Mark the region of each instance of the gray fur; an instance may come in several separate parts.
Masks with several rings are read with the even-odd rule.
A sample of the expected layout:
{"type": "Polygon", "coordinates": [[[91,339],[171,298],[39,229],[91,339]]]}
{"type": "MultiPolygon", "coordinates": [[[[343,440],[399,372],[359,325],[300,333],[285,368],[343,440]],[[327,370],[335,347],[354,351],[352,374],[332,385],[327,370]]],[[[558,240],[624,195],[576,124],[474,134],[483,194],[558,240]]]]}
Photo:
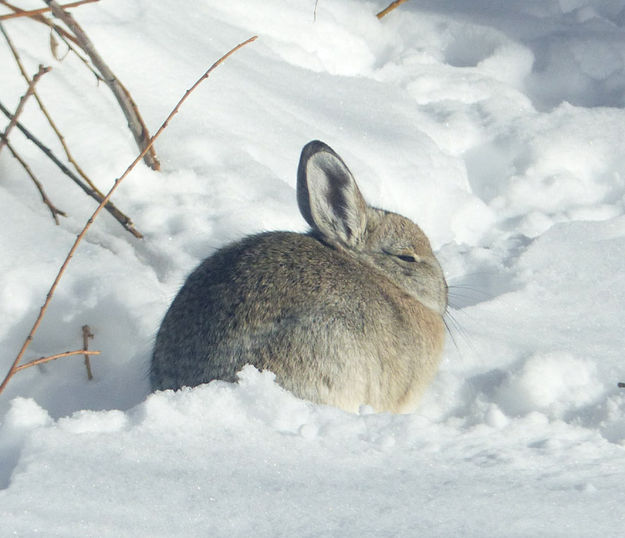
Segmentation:
{"type": "Polygon", "coordinates": [[[165,316],[157,336],[151,367],[151,381],[153,390],[197,385],[216,379],[234,381],[239,370],[246,364],[273,371],[279,383],[299,397],[355,411],[362,404],[370,404],[376,411],[411,411],[436,371],[444,344],[443,314],[447,305],[447,286],[440,267],[423,232],[416,224],[400,215],[367,206],[347,166],[324,142],[312,141],[303,148],[298,170],[297,198],[300,211],[313,230],[308,234],[272,232],[250,236],[220,249],[206,260],[190,275],[165,316]]]}

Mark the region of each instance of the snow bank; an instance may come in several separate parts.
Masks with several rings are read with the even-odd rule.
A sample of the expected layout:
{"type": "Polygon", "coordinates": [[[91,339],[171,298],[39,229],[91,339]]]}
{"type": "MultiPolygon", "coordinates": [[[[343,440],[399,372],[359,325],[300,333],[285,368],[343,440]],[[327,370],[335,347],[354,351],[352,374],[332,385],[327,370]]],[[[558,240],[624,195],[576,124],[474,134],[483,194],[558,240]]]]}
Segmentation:
{"type": "MultiPolygon", "coordinates": [[[[119,190],[114,202],[133,219],[146,239],[137,242],[106,214],[96,222],[71,264],[29,352],[29,359],[81,346],[80,326],[88,323],[95,334],[94,382],[86,382],[81,359],[66,359],[18,373],[0,398],[0,510],[4,527],[21,536],[321,535],[464,536],[618,536],[624,524],[625,404],[622,319],[625,302],[625,160],[622,143],[625,138],[625,0],[584,0],[407,2],[380,22],[374,16],[386,3],[322,0],[316,5],[292,1],[187,3],[110,0],[79,8],[75,14],[120,79],[128,86],[153,131],[192,82],[219,56],[254,33],[260,38],[228,60],[189,100],[156,145],[164,168],[159,174],[140,166],[119,190]],[[295,202],[295,171],[301,146],[314,137],[328,142],[345,158],[370,203],[405,214],[427,230],[450,283],[449,337],[441,370],[418,410],[409,415],[352,414],[298,400],[275,384],[270,373],[244,369],[238,384],[213,383],[194,389],[148,395],[147,369],[152,341],[162,315],[188,272],[214,249],[245,234],[270,229],[305,230],[295,202]]],[[[0,221],[3,255],[0,259],[0,364],[6,370],[21,344],[66,253],[93,207],[35,148],[16,134],[13,142],[43,181],[51,199],[70,215],[56,228],[18,164],[4,152],[0,159],[0,221]]],[[[4,22],[32,74],[42,59],[54,67],[38,87],[78,160],[103,190],[134,158],[136,149],[114,100],[71,55],[61,64],[50,56],[46,29],[25,21],[4,22]]],[[[8,50],[0,46],[2,102],[13,109],[24,89],[8,50]]],[[[21,119],[61,155],[32,101],[21,119]]]]}
{"type": "Polygon", "coordinates": [[[8,489],[0,493],[4,526],[24,536],[41,532],[48,535],[132,536],[213,535],[309,536],[316,535],[412,535],[520,536],[537,533],[552,535],[609,535],[620,509],[622,450],[587,429],[551,421],[537,411],[515,421],[482,423],[464,431],[451,424],[432,422],[419,415],[346,414],[338,410],[302,402],[274,384],[271,376],[248,367],[242,372],[239,386],[216,382],[191,390],[155,394],[128,413],[82,411],[51,424],[45,412],[30,400],[15,399],[7,419],[10,428],[31,430],[8,489]]]}

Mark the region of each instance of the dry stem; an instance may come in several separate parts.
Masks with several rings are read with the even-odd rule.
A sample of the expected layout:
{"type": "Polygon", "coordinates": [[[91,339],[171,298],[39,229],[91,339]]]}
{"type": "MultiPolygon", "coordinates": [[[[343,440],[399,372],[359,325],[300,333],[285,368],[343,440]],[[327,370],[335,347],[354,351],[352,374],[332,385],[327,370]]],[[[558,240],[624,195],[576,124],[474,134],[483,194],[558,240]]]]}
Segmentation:
{"type": "MultiPolygon", "coordinates": [[[[89,326],[85,324],[82,328],[83,342],[83,348],[85,351],[88,350],[88,342],[90,338],[93,339],[94,335],[92,334],[89,326]]],[[[89,357],[89,353],[84,353],[84,360],[87,373],[88,380],[92,380],[93,376],[89,357]]]]}
{"type": "Polygon", "coordinates": [[[44,67],[43,65],[39,65],[38,71],[29,84],[26,93],[21,97],[17,108],[7,127],[6,128],[0,141],[0,152],[8,140],[8,134],[15,125],[19,116],[23,110],[25,104],[28,98],[33,94],[35,86],[42,76],[46,73],[50,71],[51,67],[44,67]]]}
{"type": "MultiPolygon", "coordinates": [[[[51,212],[54,220],[58,226],[59,222],[57,215],[66,216],[66,213],[60,210],[54,206],[47,196],[40,181],[36,177],[28,165],[20,156],[8,141],[6,141],[6,145],[13,156],[22,166],[34,183],[42,198],[42,200],[47,206],[51,212]]],[[[2,137],[4,139],[3,134],[2,137]]]]}
{"type": "MultiPolygon", "coordinates": [[[[95,185],[78,164],[72,156],[63,136],[52,119],[35,89],[33,95],[46,119],[56,135],[65,152],[68,161],[73,165],[76,170],[92,189],[103,197],[104,195],[99,191],[95,185]]],[[[31,81],[22,63],[21,59],[17,50],[1,23],[0,24],[0,31],[4,36],[22,75],[29,85],[31,81]]]]}
{"type": "Polygon", "coordinates": [[[20,367],[19,364],[26,350],[32,341],[41,323],[61,279],[76,251],[78,246],[101,211],[121,183],[150,149],[154,142],[163,131],[188,97],[197,87],[203,81],[208,78],[211,72],[239,49],[257,39],[257,36],[253,36],[232,49],[213,64],[195,83],[191,88],[186,91],[155,134],[151,137],[146,146],[120,177],[116,179],[112,187],[87,222],[71,247],[49,291],[32,328],[25,340],[20,350],[0,387],[0,393],[4,390],[10,379],[20,367]]]}
{"type": "MultiPolygon", "coordinates": [[[[44,0],[52,10],[53,14],[65,23],[75,35],[81,48],[85,51],[115,96],[126,118],[131,131],[139,148],[145,149],[150,138],[148,130],[139,113],[138,108],[129,93],[101,57],[91,41],[72,15],[64,11],[55,0],[44,0]]],[[[160,165],[154,149],[150,147],[145,153],[144,160],[149,167],[155,170],[160,170],[160,165]]]]}
{"type": "Polygon", "coordinates": [[[59,37],[64,43],[68,47],[68,51],[71,51],[85,66],[94,76],[98,84],[100,81],[104,82],[103,78],[89,62],[89,60],[82,55],[74,46],[70,41],[74,42],[77,46],[81,46],[74,37],[69,34],[68,35],[65,31],[61,32],[62,28],[56,25],[51,25],[51,30],[56,32],[59,37]]]}
{"type": "Polygon", "coordinates": [[[381,19],[391,11],[398,7],[400,5],[407,1],[408,0],[396,0],[393,2],[383,10],[381,11],[376,15],[378,19],[381,19]]]}
{"type": "MultiPolygon", "coordinates": [[[[20,123],[20,122],[16,122],[17,128],[55,163],[61,171],[69,177],[87,194],[100,203],[104,198],[104,195],[88,186],[61,162],[48,147],[41,142],[27,129],[20,123]]],[[[106,204],[105,209],[124,226],[124,228],[138,238],[144,237],[135,229],[131,219],[124,214],[115,206],[110,202],[106,204]]],[[[0,111],[9,118],[14,117],[0,101],[0,111]]]]}
{"type": "MultiPolygon", "coordinates": [[[[42,15],[32,15],[30,18],[38,22],[45,24],[56,31],[59,35],[73,42],[78,45],[78,42],[76,38],[64,29],[54,23],[42,15]]],[[[26,10],[24,10],[11,4],[5,0],[0,0],[0,4],[5,6],[10,9],[16,13],[22,13],[26,10]]]]}
{"type": "Polygon", "coordinates": [[[85,355],[99,355],[101,351],[89,350],[84,349],[82,350],[69,351],[46,357],[42,357],[28,362],[16,367],[14,373],[36,365],[43,364],[51,361],[60,358],[82,354],[85,355]]]}
{"type": "MultiPolygon", "coordinates": [[[[51,10],[50,6],[46,8],[40,8],[40,9],[16,12],[10,14],[0,15],[0,21],[14,18],[23,17],[30,17],[44,13],[51,10]]],[[[77,7],[81,5],[89,3],[97,2],[100,0],[82,0],[62,5],[61,8],[65,9],[70,8],[77,7]]]]}

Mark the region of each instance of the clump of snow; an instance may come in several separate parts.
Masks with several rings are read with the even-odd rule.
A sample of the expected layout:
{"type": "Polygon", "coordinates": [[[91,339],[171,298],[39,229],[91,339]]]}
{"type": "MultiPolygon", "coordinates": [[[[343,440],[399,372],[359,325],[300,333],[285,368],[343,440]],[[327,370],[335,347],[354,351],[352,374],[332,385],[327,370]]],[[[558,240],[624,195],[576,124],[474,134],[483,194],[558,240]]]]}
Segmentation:
{"type": "MultiPolygon", "coordinates": [[[[219,56],[254,33],[260,38],[230,58],[193,94],[156,144],[164,169],[159,174],[139,165],[113,199],[146,236],[138,242],[106,214],[99,218],[80,247],[29,350],[28,359],[82,346],[81,325],[91,326],[95,380],[87,382],[81,358],[64,359],[16,374],[0,399],[0,509],[3,529],[21,536],[321,535],[466,536],[617,536],[622,532],[625,470],[625,405],[622,316],[625,306],[625,156],[625,0],[408,1],[379,22],[375,15],[387,2],[325,1],[307,3],[288,1],[195,3],[184,11],[172,0],[110,0],[76,9],[75,15],[133,96],[153,131],[188,87],[219,56]],[[274,229],[306,230],[295,201],[295,171],[301,146],[315,137],[326,141],[346,159],[370,204],[399,212],[418,222],[430,237],[450,284],[449,335],[441,370],[416,411],[405,415],[376,414],[364,405],[357,415],[299,400],[276,384],[272,374],[245,367],[236,384],[217,382],[194,388],[150,394],[147,376],[151,346],[161,318],[189,271],[216,248],[245,234],[274,229]]],[[[51,281],[94,205],[16,131],[10,138],[41,179],[52,201],[69,214],[57,228],[18,164],[4,150],[0,156],[0,230],[0,367],[6,371],[35,319],[51,281]]],[[[54,66],[37,87],[79,162],[104,191],[135,157],[136,148],[114,99],[71,54],[61,63],[51,56],[45,27],[20,19],[4,22],[31,74],[40,62],[54,66]]],[[[0,44],[2,102],[13,110],[25,89],[8,49],[0,44]]],[[[63,153],[31,99],[21,120],[59,155],[63,153]]],[[[22,1],[22,8],[40,7],[36,1],[22,1]]]]}
{"type": "Polygon", "coordinates": [[[47,411],[38,406],[32,399],[16,398],[11,401],[9,409],[4,416],[0,429],[0,448],[3,458],[3,464],[0,470],[0,487],[6,488],[8,486],[10,474],[19,460],[24,441],[28,438],[30,433],[38,428],[50,425],[52,421],[47,411]]]}
{"type": "Polygon", "coordinates": [[[603,387],[597,378],[595,363],[577,358],[568,353],[561,352],[548,354],[537,354],[524,361],[517,369],[510,372],[509,376],[496,391],[496,401],[507,414],[513,416],[536,411],[540,411],[554,418],[562,418],[569,411],[589,405],[601,395],[603,387]]]}

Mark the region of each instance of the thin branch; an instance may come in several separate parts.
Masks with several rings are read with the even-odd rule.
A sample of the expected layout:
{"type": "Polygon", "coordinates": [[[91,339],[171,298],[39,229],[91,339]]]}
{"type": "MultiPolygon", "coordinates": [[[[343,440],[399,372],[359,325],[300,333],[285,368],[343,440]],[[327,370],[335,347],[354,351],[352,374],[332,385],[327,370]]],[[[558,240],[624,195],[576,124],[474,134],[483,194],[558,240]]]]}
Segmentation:
{"type": "MultiPolygon", "coordinates": [[[[126,118],[131,131],[139,148],[144,150],[150,137],[147,128],[139,112],[136,104],[126,89],[103,60],[86,34],[70,13],[64,11],[55,0],[44,0],[52,10],[53,14],[65,23],[75,35],[81,47],[87,54],[104,79],[116,98],[126,118]]],[[[152,146],[146,153],[144,158],[146,165],[155,170],[160,170],[160,163],[152,146]]]]}
{"type": "MultiPolygon", "coordinates": [[[[34,15],[29,18],[44,24],[55,30],[58,34],[73,42],[77,45],[79,45],[77,39],[63,28],[57,25],[42,15],[34,15]]],[[[0,4],[10,9],[16,13],[23,13],[25,10],[11,4],[5,0],[0,0],[0,4]]]]}
{"type": "MultiPolygon", "coordinates": [[[[93,189],[88,186],[61,162],[48,147],[41,142],[27,129],[18,121],[16,124],[17,128],[43,152],[44,152],[61,171],[71,179],[87,194],[100,203],[104,198],[104,195],[93,189]]],[[[111,203],[107,203],[105,209],[115,218],[121,223],[124,228],[138,238],[143,238],[142,234],[135,229],[131,219],[120,211],[118,208],[111,203]]],[[[9,118],[14,117],[0,101],[0,111],[9,118]]]]}
{"type": "MultiPolygon", "coordinates": [[[[81,55],[71,43],[80,47],[81,46],[76,37],[60,26],[42,15],[32,15],[31,19],[46,25],[57,34],[66,45],[70,51],[74,53],[78,58],[94,75],[98,82],[104,80],[100,74],[96,72],[86,59],[81,55]]],[[[23,13],[23,10],[11,4],[5,0],[0,0],[0,4],[5,6],[17,13],[23,13]]]]}
{"type": "MultiPolygon", "coordinates": [[[[47,110],[35,89],[33,95],[37,102],[42,112],[48,121],[49,124],[57,136],[58,139],[65,152],[67,159],[74,167],[79,174],[96,193],[103,197],[103,195],[74,159],[67,145],[63,136],[60,132],[47,110]]],[[[22,63],[18,52],[12,41],[0,22],[0,31],[4,36],[17,64],[20,71],[28,85],[31,81],[22,63]]],[[[70,48],[72,47],[67,43],[70,48]]]]}
{"type": "MultiPolygon", "coordinates": [[[[58,209],[49,199],[46,194],[40,181],[36,177],[28,165],[20,156],[7,140],[6,143],[7,147],[14,157],[22,166],[34,183],[42,198],[42,200],[48,207],[56,224],[59,225],[59,221],[57,215],[66,216],[66,213],[58,209]]],[[[0,135],[3,139],[4,139],[4,135],[0,135]]]]}
{"type": "Polygon", "coordinates": [[[33,94],[35,86],[42,76],[46,73],[50,71],[51,67],[44,67],[43,65],[39,65],[38,71],[29,84],[26,93],[21,97],[17,108],[7,127],[6,128],[0,141],[0,152],[8,140],[8,134],[15,125],[19,116],[23,110],[25,104],[28,98],[33,94]]]}
{"type": "Polygon", "coordinates": [[[179,110],[182,105],[199,84],[209,77],[211,72],[239,49],[257,39],[257,36],[253,36],[232,49],[213,64],[195,83],[191,88],[186,91],[155,134],[151,137],[146,146],[120,177],[116,179],[113,185],[87,222],[71,247],[47,295],[33,326],[30,331],[0,387],[0,393],[4,390],[10,379],[20,367],[19,364],[26,350],[32,341],[41,323],[59,283],[78,247],[88,230],[121,183],[130,173],[149,150],[155,141],[168,125],[170,121],[179,110]]]}
{"type": "Polygon", "coordinates": [[[90,328],[87,324],[82,327],[83,343],[83,350],[85,350],[84,357],[84,361],[87,373],[88,380],[92,380],[93,376],[89,356],[88,352],[87,354],[89,339],[94,339],[94,335],[91,332],[90,328]]]}
{"type": "Polygon", "coordinates": [[[380,19],[396,8],[400,5],[407,1],[408,0],[396,0],[393,2],[383,10],[381,11],[376,15],[378,19],[380,19]]]}
{"type": "MultiPolygon", "coordinates": [[[[0,15],[0,21],[21,17],[32,17],[49,11],[52,9],[49,7],[45,8],[40,8],[40,9],[16,12],[10,14],[0,15]]],[[[70,8],[77,7],[81,5],[89,3],[97,2],[100,0],[82,0],[62,5],[61,8],[65,9],[70,8]]]]}
{"type": "Polygon", "coordinates": [[[67,47],[85,66],[94,76],[98,84],[105,81],[102,77],[90,63],[88,59],[81,54],[72,43],[73,42],[76,46],[80,47],[80,43],[72,36],[66,32],[59,26],[54,24],[50,26],[52,32],[53,30],[67,47]]]}
{"type": "Polygon", "coordinates": [[[42,357],[28,362],[16,367],[14,373],[36,365],[43,364],[57,359],[81,354],[86,355],[98,355],[102,352],[99,351],[82,349],[82,350],[69,351],[46,357],[42,357]]]}
{"type": "MultiPolygon", "coordinates": [[[[81,55],[71,43],[80,47],[80,44],[75,36],[74,36],[63,28],[42,15],[35,15],[30,17],[31,19],[46,25],[59,36],[59,38],[63,41],[70,51],[74,53],[78,58],[94,75],[97,81],[103,81],[102,76],[93,69],[88,60],[81,55]]],[[[5,6],[17,13],[23,13],[24,10],[12,5],[5,0],[0,0],[0,4],[5,6]]]]}

